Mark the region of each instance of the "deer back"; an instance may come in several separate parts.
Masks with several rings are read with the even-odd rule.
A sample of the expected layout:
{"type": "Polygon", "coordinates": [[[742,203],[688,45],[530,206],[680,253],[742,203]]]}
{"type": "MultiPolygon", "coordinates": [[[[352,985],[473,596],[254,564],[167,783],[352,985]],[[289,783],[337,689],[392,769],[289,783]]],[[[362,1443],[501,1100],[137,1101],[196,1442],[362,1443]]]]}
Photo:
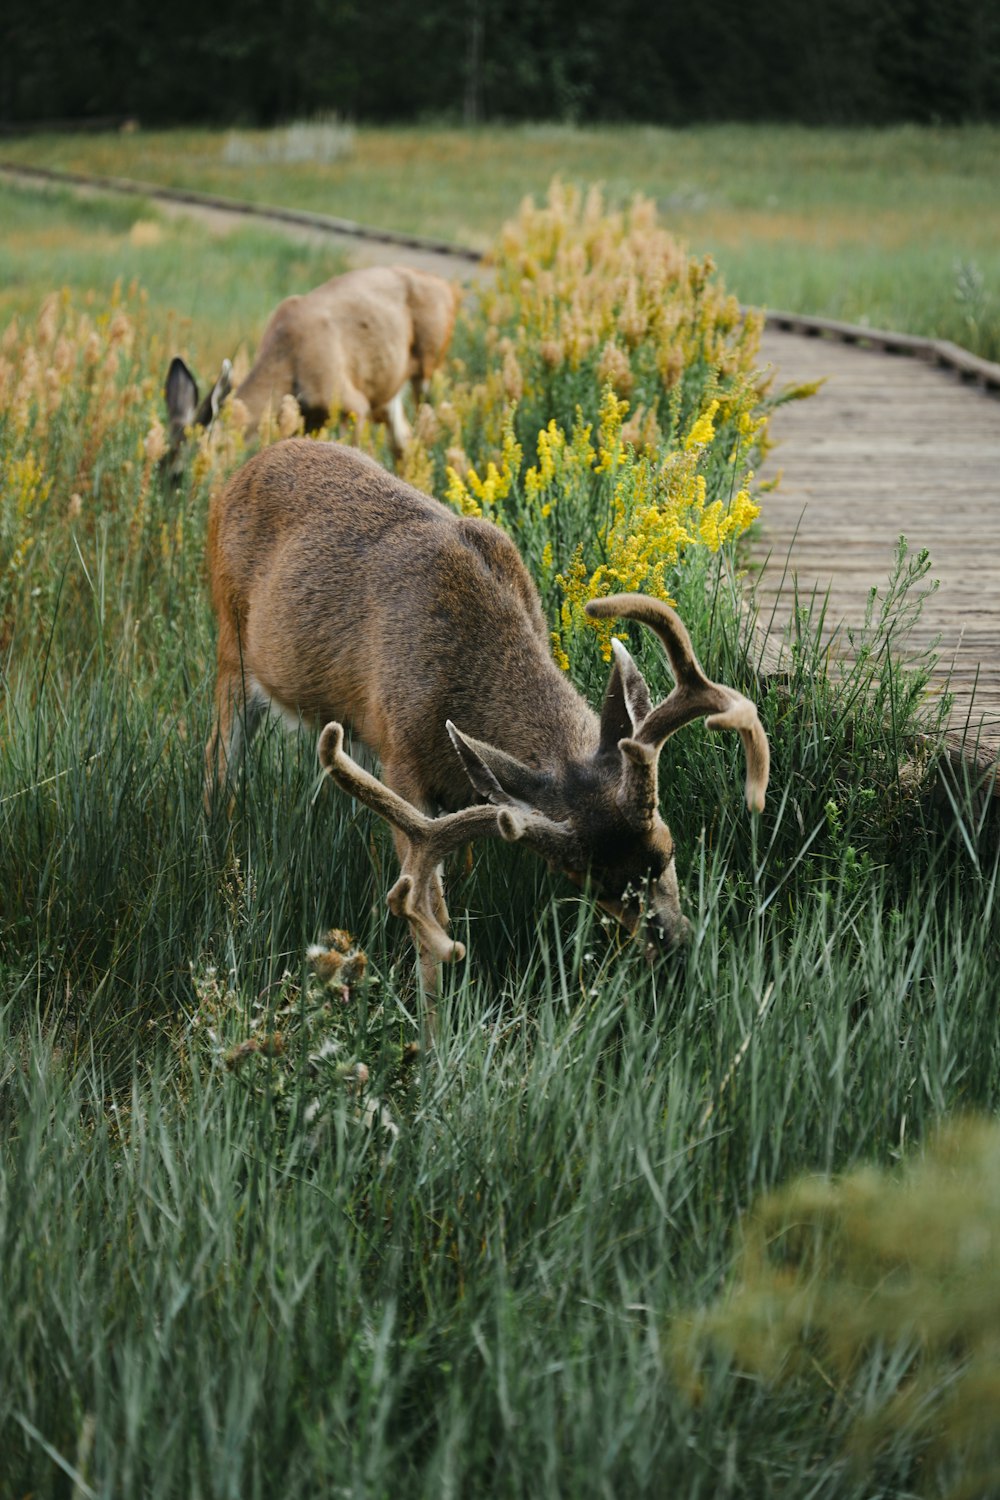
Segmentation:
{"type": "MultiPolygon", "coordinates": [[[[292,296],[280,303],[267,322],[253,367],[234,393],[246,409],[246,432],[255,433],[268,410],[276,411],[284,395],[295,396],[310,427],[321,426],[332,410],[343,409],[360,416],[381,415],[409,378],[425,381],[442,360],[451,338],[460,297],[460,289],[442,278],[404,267],[369,267],[341,274],[305,294],[292,296]]],[[[183,361],[175,358],[168,373],[166,396],[171,425],[171,451],[177,455],[187,426],[208,424],[229,392],[228,365],[208,397],[200,403],[197,385],[183,361]]]]}
{"type": "Polygon", "coordinates": [[[268,407],[276,407],[285,393],[296,396],[304,412],[321,422],[332,408],[355,406],[359,394],[374,410],[383,407],[404,384],[410,372],[412,321],[407,304],[405,286],[391,270],[376,268],[339,276],[304,295],[287,298],[275,310],[266,326],[253,368],[235,393],[248,410],[248,425],[255,430],[268,407]]]}
{"type": "Polygon", "coordinates": [[[311,723],[344,722],[380,757],[388,775],[425,803],[464,807],[475,795],[445,728],[450,719],[472,735],[536,767],[594,750],[598,735],[597,719],[554,664],[537,591],[514,545],[498,527],[452,511],[402,482],[353,449],[299,439],[273,445],[249,461],[214,500],[209,519],[209,565],[215,610],[247,678],[282,709],[311,723]]]}
{"type": "Polygon", "coordinates": [[[434,275],[408,268],[398,267],[397,272],[406,282],[408,304],[412,321],[411,376],[420,380],[428,380],[440,362],[450,343],[462,294],[459,286],[434,275]]]}

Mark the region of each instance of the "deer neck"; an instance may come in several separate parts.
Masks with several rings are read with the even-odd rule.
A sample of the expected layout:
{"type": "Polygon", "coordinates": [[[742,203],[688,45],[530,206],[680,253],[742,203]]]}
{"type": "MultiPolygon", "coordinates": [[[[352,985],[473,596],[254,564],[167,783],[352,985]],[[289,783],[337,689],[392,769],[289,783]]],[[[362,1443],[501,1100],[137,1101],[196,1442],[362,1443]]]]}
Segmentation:
{"type": "Polygon", "coordinates": [[[520,697],[520,714],[511,717],[509,734],[502,736],[508,743],[501,745],[512,754],[539,769],[555,772],[570,762],[589,761],[597,752],[600,736],[600,725],[598,717],[564,674],[552,663],[551,668],[537,684],[524,684],[520,697]]]}
{"type": "Polygon", "coordinates": [[[234,392],[234,399],[240,401],[246,410],[246,434],[256,433],[265,411],[271,403],[273,382],[256,365],[234,392]]]}

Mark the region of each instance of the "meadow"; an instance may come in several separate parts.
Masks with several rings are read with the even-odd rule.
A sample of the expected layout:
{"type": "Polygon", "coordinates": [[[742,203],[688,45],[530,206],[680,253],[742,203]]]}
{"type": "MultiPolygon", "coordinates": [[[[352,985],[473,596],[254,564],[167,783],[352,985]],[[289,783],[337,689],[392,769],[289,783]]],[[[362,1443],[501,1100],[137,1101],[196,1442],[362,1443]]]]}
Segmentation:
{"type": "Polygon", "coordinates": [[[611,204],[623,205],[638,191],[655,200],[666,226],[697,254],[712,253],[728,281],[748,303],[949,338],[993,360],[1000,359],[1000,188],[995,166],[1000,150],[1000,131],[994,126],[829,130],[790,126],[739,126],[578,128],[554,125],[491,127],[472,132],[445,128],[354,128],[328,121],[277,132],[186,130],[10,139],[0,155],[20,162],[117,175],[264,202],[294,205],[384,227],[416,231],[485,249],[526,193],[543,194],[554,175],[581,186],[600,181],[611,204]]]}
{"type": "Polygon", "coordinates": [[[0,245],[0,322],[5,328],[14,317],[34,319],[48,293],[65,287],[94,304],[107,304],[116,283],[141,285],[150,332],[161,339],[168,358],[177,351],[214,376],[223,357],[231,356],[261,333],[267,314],[285,295],[315,285],[347,268],[338,251],[254,228],[225,235],[191,219],[167,217],[141,199],[83,198],[59,189],[40,193],[0,181],[0,215],[5,229],[0,245]]]}
{"type": "MultiPolygon", "coordinates": [[[[1000,1230],[990,1129],[944,1122],[997,1109],[1000,1074],[992,995],[999,933],[996,836],[969,790],[935,764],[921,664],[893,664],[887,645],[900,611],[918,607],[928,559],[905,556],[872,608],[851,670],[830,680],[813,618],[801,617],[786,677],[765,679],[742,602],[739,542],[768,498],[754,487],[772,401],[755,368],[758,331],[704,260],[680,250],[647,202],[618,215],[597,197],[557,191],[497,238],[497,281],[468,306],[402,466],[407,477],[514,535],[540,587],[558,662],[595,705],[608,675],[609,640],[583,618],[585,598],[632,587],[675,600],[709,674],[754,696],[773,748],[772,791],[760,818],[744,808],[740,745],[694,724],[664,747],[660,781],[694,933],[686,960],[649,965],[583,895],[515,848],[486,846],[448,872],[451,909],[469,959],[446,971],[435,1050],[415,1053],[419,1000],[407,935],[384,909],[394,859],[386,830],[319,776],[312,737],[269,728],[255,744],[230,820],[202,812],[203,747],[210,733],[213,632],[202,564],[207,497],[246,451],[231,421],[192,448],[183,484],[163,483],[162,377],[174,334],[176,235],[190,236],[206,278],[188,340],[201,362],[247,313],[223,273],[228,258],[252,267],[265,307],[305,251],[163,227],[163,240],[136,248],[131,228],[148,215],[19,200],[30,233],[64,214],[114,243],[81,261],[0,334],[0,1119],[0,1496],[634,1495],[859,1497],[990,1493],[999,1460],[989,1419],[998,1318],[992,1271],[1000,1230]],[[858,1182],[876,1205],[902,1207],[866,1241],[858,1182]],[[977,1188],[953,1191],[957,1159],[977,1188]]],[[[658,645],[635,627],[625,633],[655,695],[670,685],[658,645]]],[[[382,433],[356,436],[388,462],[382,433]]]]}

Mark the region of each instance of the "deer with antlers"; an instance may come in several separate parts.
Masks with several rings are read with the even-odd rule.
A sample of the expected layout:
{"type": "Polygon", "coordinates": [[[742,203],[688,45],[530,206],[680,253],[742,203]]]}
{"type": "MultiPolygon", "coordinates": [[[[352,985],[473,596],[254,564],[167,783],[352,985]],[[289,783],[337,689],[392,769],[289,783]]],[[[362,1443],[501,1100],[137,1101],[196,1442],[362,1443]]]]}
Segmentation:
{"type": "MultiPolygon", "coordinates": [[[[268,320],[254,365],[233,394],[244,406],[246,435],[256,433],[264,416],[275,412],[286,394],[297,399],[307,431],[321,427],[335,409],[361,420],[370,416],[387,424],[397,458],[412,434],[403,407],[402,392],[409,379],[419,404],[424,386],[445,355],[454,326],[460,294],[455,284],[428,273],[401,266],[361,268],[334,278],[308,293],[283,300],[268,320]]],[[[172,359],[165,385],[170,437],[168,465],[175,475],[179,470],[185,433],[193,427],[210,427],[231,390],[232,366],[227,359],[212,389],[200,399],[197,383],[183,359],[172,359]]]]}
{"type": "Polygon", "coordinates": [[[465,948],[449,936],[440,864],[448,851],[482,837],[520,842],[583,885],[632,932],[644,924],[648,943],[667,949],[685,936],[671,833],[660,814],[656,763],[666,738],[695,718],[741,734],[746,756],[746,801],[754,811],[763,808],[769,765],[768,743],[751,700],[705,677],[680,617],[665,603],[633,593],[592,600],[589,615],[640,621],[660,637],[676,682],[666,701],[654,706],[639,668],[619,640],[599,717],[552,661],[548,631],[536,589],[511,539],[489,522],[461,516],[395,478],[356,450],[299,439],[269,447],[247,462],[213,501],[209,519],[209,569],[218,624],[217,729],[207,749],[209,802],[233,775],[267,706],[322,729],[320,762],[336,783],[391,823],[402,870],[387,898],[392,911],[409,922],[427,992],[434,993],[438,963],[464,957],[465,948]],[[344,725],[380,758],[382,781],[360,766],[344,749],[344,725]]]}

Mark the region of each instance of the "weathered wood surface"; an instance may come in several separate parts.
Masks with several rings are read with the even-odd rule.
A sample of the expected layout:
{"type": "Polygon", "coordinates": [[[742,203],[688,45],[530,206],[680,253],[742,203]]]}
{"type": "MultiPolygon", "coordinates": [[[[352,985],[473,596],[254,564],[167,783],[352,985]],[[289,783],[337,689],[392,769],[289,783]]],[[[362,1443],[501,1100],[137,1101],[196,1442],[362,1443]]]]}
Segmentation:
{"type": "Polygon", "coordinates": [[[958,372],[964,377],[995,391],[1000,391],[1000,364],[989,361],[949,341],[847,323],[840,320],[768,309],[766,315],[768,329],[789,331],[809,337],[832,335],[844,342],[895,354],[909,354],[958,372]]]}
{"type": "Polygon", "coordinates": [[[783,473],[779,487],[764,497],[760,532],[752,557],[761,570],[757,592],[763,625],[769,625],[773,644],[790,618],[796,586],[801,597],[829,592],[827,627],[836,649],[846,642],[845,628],[861,622],[870,589],[886,585],[899,535],[905,535],[913,551],[927,548],[938,587],[908,641],[917,650],[939,637],[936,686],[955,695],[950,721],[953,739],[967,730],[979,757],[1000,755],[1000,400],[923,360],[770,328],[764,334],[762,357],[777,369],[776,387],[827,378],[814,397],[780,407],[771,430],[776,442],[761,477],[783,473]]]}

